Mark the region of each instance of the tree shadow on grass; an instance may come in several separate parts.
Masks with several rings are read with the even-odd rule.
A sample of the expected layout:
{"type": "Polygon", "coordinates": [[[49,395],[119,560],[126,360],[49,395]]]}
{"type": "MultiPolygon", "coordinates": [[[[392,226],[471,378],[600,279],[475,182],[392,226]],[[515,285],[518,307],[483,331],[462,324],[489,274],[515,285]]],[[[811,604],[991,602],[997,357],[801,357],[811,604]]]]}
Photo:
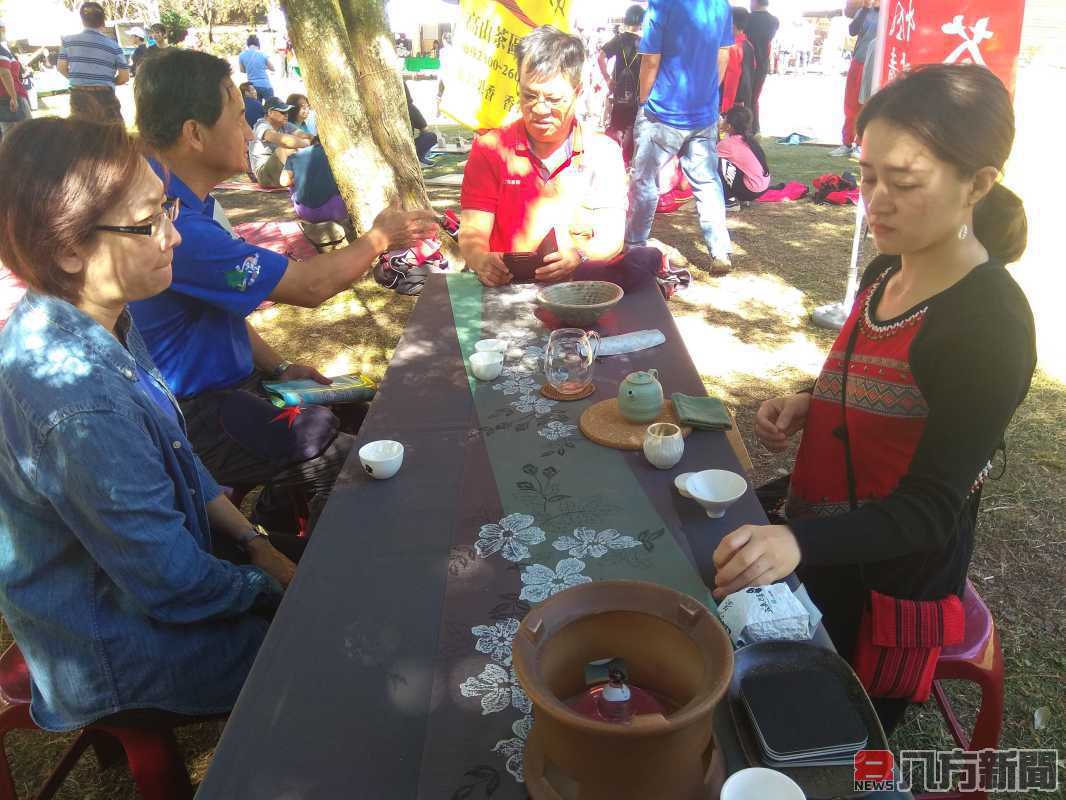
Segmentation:
{"type": "MultiPolygon", "coordinates": [[[[843,297],[854,227],[855,207],[820,206],[806,199],[792,203],[756,204],[746,209],[728,212],[727,220],[734,245],[733,270],[773,274],[805,294],[809,308],[826,303],[839,301],[843,297]]],[[[651,232],[654,237],[672,245],[698,270],[706,270],[710,257],[699,227],[694,200],[670,215],[657,215],[651,232]]]]}

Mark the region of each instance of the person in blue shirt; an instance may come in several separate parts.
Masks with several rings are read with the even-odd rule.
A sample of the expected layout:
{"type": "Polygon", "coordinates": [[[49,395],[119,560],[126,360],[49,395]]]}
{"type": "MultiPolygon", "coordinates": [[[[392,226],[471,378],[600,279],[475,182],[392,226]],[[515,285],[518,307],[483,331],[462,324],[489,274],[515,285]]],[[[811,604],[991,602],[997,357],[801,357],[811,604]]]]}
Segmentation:
{"type": "Polygon", "coordinates": [[[659,196],[658,177],[665,163],[679,154],[681,166],[696,198],[700,226],[711,257],[711,274],[723,274],[731,268],[730,254],[731,244],[727,228],[723,192],[717,170],[718,159],[716,150],[719,104],[718,50],[733,44],[732,15],[728,0],[650,0],[645,17],[641,45],[640,106],[634,127],[635,149],[629,193],[629,213],[625,238],[627,247],[644,247],[649,236],[659,196]]]}
{"type": "Polygon", "coordinates": [[[370,271],[379,254],[437,234],[433,212],[386,208],[374,221],[369,231],[348,247],[303,261],[291,261],[279,253],[254,246],[233,235],[217,220],[211,191],[219,182],[246,170],[246,146],[253,136],[244,117],[244,104],[225,61],[202,52],[172,48],[144,62],[135,89],[138,130],[168,176],[167,195],[183,203],[177,225],[183,240],[175,250],[172,285],[158,296],[131,304],[132,313],[157,365],[183,409],[193,444],[216,480],[235,487],[269,484],[256,515],[273,521],[267,527],[279,527],[284,518],[292,519],[286,504],[295,495],[300,506],[307,500],[312,523],[346,457],[353,441],[327,407],[306,407],[291,427],[278,424],[279,412],[266,398],[261,381],[305,379],[330,382],[310,365],[292,364],[263,340],[245,318],[265,300],[314,308],[345,289],[370,271]]]}
{"type": "Polygon", "coordinates": [[[274,71],[274,67],[267,56],[260,51],[260,42],[257,36],[253,34],[247,38],[247,48],[239,54],[238,61],[240,71],[248,76],[248,81],[255,87],[259,101],[264,102],[274,96],[274,91],[270,80],[269,73],[274,71]]]}
{"type": "Polygon", "coordinates": [[[254,127],[266,114],[266,108],[257,98],[258,96],[255,87],[249,82],[240,83],[239,89],[241,93],[245,107],[245,119],[250,127],[254,127]]]}
{"type": "Polygon", "coordinates": [[[30,669],[33,721],[48,730],[72,730],[121,712],[126,725],[142,714],[158,721],[160,711],[189,716],[225,712],[232,707],[269,626],[267,617],[293,576],[303,540],[262,534],[234,507],[193,451],[178,404],[154,365],[128,312],[128,304],[160,293],[171,283],[173,249],[182,242],[173,222],[180,212],[123,126],[56,118],[22,122],[0,153],[0,260],[30,287],[0,334],[0,611],[30,669]]]}

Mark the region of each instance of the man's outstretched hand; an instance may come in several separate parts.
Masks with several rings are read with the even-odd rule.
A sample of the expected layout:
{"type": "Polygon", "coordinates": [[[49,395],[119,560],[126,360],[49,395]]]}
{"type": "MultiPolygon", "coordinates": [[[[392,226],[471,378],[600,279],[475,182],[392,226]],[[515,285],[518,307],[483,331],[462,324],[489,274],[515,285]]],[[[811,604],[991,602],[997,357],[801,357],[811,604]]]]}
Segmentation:
{"type": "Polygon", "coordinates": [[[487,286],[494,287],[508,284],[513,280],[513,276],[503,261],[503,254],[496,252],[488,252],[477,263],[470,265],[482,283],[487,286]]]}

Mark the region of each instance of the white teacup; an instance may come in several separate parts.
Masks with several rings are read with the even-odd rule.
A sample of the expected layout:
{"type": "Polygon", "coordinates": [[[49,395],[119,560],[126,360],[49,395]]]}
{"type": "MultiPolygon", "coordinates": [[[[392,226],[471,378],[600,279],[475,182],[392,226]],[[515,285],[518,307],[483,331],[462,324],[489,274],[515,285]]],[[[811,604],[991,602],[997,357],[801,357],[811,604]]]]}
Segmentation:
{"type": "Polygon", "coordinates": [[[391,440],[378,440],[363,445],[358,452],[360,460],[365,472],[375,479],[388,479],[395,475],[402,465],[404,454],[404,447],[401,443],[391,440]]]}
{"type": "Polygon", "coordinates": [[[484,350],[474,353],[469,360],[472,372],[477,379],[483,381],[490,381],[496,379],[502,372],[504,357],[503,352],[484,350]]]}
{"type": "Polygon", "coordinates": [[[475,344],[475,351],[480,352],[498,352],[502,354],[506,353],[508,346],[507,340],[496,338],[478,340],[475,344]]]}
{"type": "Polygon", "coordinates": [[[687,479],[696,473],[690,472],[686,472],[678,475],[674,478],[674,484],[681,496],[687,499],[692,499],[692,495],[687,491],[687,479]]]}
{"type": "Polygon", "coordinates": [[[676,465],[682,457],[684,452],[684,440],[680,427],[672,423],[655,423],[648,426],[643,442],[643,451],[646,458],[652,465],[660,469],[669,469],[676,465]]]}
{"type": "Polygon", "coordinates": [[[739,770],[728,778],[723,785],[720,794],[720,800],[804,800],[805,796],[800,786],[787,776],[782,773],[772,769],[757,767],[739,770]]]}
{"type": "Polygon", "coordinates": [[[748,486],[746,479],[740,475],[726,470],[709,469],[690,474],[685,482],[685,488],[690,496],[700,504],[709,518],[722,518],[729,507],[744,495],[748,486]]]}

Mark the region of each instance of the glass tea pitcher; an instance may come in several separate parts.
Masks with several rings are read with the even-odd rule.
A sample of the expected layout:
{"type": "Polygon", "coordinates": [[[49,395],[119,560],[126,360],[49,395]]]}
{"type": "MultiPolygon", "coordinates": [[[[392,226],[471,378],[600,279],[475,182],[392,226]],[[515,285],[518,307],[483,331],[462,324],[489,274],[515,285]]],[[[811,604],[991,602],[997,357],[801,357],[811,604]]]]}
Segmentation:
{"type": "Polygon", "coordinates": [[[594,364],[601,337],[596,332],[573,328],[562,328],[551,332],[544,354],[544,373],[549,384],[561,395],[576,395],[585,390],[593,380],[594,364]]]}

